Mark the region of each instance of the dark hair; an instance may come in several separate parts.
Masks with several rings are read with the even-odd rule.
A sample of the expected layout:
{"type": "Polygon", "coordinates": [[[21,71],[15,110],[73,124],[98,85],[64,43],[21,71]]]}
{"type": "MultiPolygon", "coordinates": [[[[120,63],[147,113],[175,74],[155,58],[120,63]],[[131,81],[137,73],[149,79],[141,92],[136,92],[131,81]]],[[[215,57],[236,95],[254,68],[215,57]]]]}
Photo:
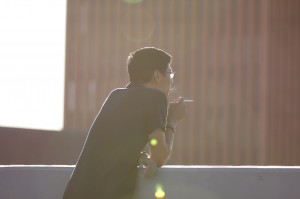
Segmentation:
{"type": "Polygon", "coordinates": [[[129,77],[131,83],[137,83],[141,84],[150,81],[154,71],[159,70],[164,75],[167,68],[171,62],[171,56],[163,50],[152,47],[144,47],[146,48],[142,48],[130,53],[127,60],[127,64],[129,77]]]}

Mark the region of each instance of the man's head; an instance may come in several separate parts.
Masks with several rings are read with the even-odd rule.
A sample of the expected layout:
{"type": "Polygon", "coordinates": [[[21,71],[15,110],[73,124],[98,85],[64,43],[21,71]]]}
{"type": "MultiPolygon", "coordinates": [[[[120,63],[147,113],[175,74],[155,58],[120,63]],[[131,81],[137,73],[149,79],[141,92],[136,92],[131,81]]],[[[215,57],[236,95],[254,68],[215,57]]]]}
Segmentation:
{"type": "Polygon", "coordinates": [[[129,78],[131,83],[149,85],[154,88],[158,89],[166,93],[169,91],[170,86],[172,82],[172,78],[170,78],[172,71],[170,65],[172,57],[167,53],[160,49],[152,47],[146,47],[137,50],[129,54],[127,62],[129,78]]]}

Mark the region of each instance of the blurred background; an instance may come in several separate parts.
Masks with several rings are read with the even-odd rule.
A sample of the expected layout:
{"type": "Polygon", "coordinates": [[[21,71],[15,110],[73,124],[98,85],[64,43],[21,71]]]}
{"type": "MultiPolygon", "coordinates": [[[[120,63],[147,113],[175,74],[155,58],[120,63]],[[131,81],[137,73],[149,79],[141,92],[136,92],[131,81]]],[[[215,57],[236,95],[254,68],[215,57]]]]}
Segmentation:
{"type": "MultiPolygon", "coordinates": [[[[26,128],[1,125],[0,131],[0,164],[75,164],[86,137],[88,130],[106,97],[113,88],[125,86],[128,82],[126,67],[126,60],[129,53],[144,46],[154,46],[165,50],[173,56],[172,67],[175,72],[174,89],[169,98],[181,96],[195,101],[189,104],[187,118],[181,122],[177,131],[174,149],[169,164],[194,165],[300,165],[300,55],[300,1],[295,0],[124,0],[68,0],[65,4],[66,11],[63,37],[64,51],[58,55],[64,57],[61,89],[62,113],[54,117],[62,117],[58,130],[26,127],[26,128]]],[[[35,115],[41,117],[48,112],[42,111],[35,115]]],[[[2,99],[10,97],[5,93],[1,92],[2,99]]],[[[57,82],[54,77],[52,83],[57,82]]],[[[44,67],[41,63],[39,69],[44,67]]]]}

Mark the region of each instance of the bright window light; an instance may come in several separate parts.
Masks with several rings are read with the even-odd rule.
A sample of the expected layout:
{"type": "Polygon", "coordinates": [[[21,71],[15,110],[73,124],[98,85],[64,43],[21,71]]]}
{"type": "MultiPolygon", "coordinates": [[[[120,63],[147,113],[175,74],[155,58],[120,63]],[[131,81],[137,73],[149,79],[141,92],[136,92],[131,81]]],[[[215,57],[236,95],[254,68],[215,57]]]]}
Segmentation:
{"type": "Polygon", "coordinates": [[[60,0],[0,0],[0,126],[5,127],[50,130],[60,131],[63,127],[64,111],[64,89],[65,57],[66,14],[66,1],[60,0]]]}

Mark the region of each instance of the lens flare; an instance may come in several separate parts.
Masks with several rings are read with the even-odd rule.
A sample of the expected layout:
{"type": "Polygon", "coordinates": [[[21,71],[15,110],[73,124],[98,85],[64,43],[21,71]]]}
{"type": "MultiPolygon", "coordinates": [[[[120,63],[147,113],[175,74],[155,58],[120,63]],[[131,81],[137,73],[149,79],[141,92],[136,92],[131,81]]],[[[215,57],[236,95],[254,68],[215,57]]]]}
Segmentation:
{"type": "Polygon", "coordinates": [[[152,146],[156,146],[158,142],[157,139],[151,139],[150,142],[151,147],[152,146]]]}
{"type": "Polygon", "coordinates": [[[156,187],[155,196],[156,199],[163,199],[165,197],[165,193],[161,185],[159,183],[156,187]]]}

